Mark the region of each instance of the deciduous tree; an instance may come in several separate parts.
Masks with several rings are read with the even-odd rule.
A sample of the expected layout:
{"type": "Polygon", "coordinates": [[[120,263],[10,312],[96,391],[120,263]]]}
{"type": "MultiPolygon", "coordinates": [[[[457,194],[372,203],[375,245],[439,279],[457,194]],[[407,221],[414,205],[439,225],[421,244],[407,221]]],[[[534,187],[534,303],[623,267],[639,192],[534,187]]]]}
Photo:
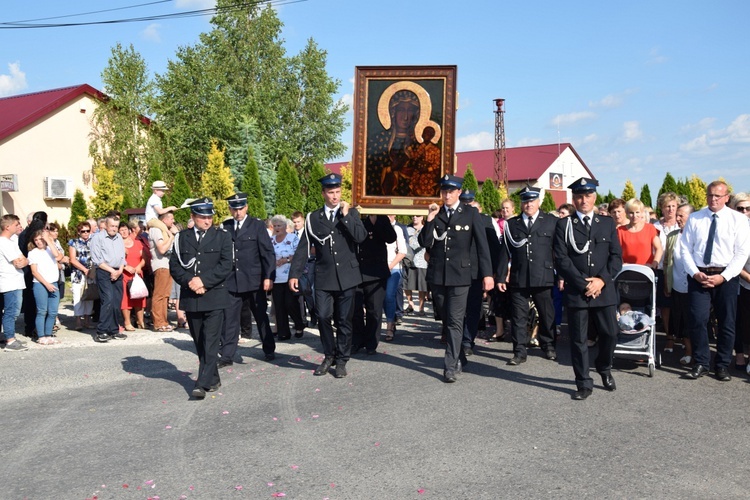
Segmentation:
{"type": "Polygon", "coordinates": [[[201,191],[200,196],[207,196],[213,199],[215,213],[214,222],[218,223],[222,221],[230,215],[226,198],[233,194],[234,190],[234,182],[230,172],[224,161],[224,150],[219,148],[218,143],[212,139],[208,156],[207,165],[201,177],[201,191]]]}
{"type": "Polygon", "coordinates": [[[115,180],[115,171],[100,163],[94,166],[93,171],[95,179],[94,186],[95,195],[90,200],[91,206],[90,213],[95,217],[101,217],[111,210],[119,210],[123,199],[121,192],[121,187],[115,180]]]}

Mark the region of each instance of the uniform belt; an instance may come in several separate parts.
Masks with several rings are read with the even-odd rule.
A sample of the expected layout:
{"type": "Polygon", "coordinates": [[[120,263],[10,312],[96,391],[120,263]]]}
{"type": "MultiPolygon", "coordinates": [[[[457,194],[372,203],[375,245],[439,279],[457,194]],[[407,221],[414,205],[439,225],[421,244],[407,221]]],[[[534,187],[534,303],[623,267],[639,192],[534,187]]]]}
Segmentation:
{"type": "Polygon", "coordinates": [[[722,273],[726,268],[727,267],[698,267],[699,271],[707,275],[717,275],[722,273]]]}

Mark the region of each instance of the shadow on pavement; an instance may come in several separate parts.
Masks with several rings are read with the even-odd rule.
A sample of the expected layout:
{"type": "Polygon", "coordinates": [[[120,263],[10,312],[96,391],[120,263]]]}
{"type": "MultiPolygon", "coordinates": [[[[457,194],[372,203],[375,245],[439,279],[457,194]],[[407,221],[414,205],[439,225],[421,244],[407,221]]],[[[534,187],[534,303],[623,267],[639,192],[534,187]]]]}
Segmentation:
{"type": "Polygon", "coordinates": [[[141,375],[147,378],[161,379],[177,383],[183,387],[188,395],[195,384],[188,373],[178,370],[174,364],[163,360],[155,359],[147,359],[140,356],[129,356],[121,360],[123,370],[129,373],[141,375]]]}

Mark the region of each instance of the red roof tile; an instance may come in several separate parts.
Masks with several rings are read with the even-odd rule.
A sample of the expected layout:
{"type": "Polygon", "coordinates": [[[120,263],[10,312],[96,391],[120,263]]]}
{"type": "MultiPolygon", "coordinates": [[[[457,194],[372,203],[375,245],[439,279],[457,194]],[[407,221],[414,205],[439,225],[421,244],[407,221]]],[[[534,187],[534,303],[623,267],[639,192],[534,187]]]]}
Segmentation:
{"type": "Polygon", "coordinates": [[[21,95],[0,98],[0,141],[20,130],[34,123],[45,116],[68,103],[83,94],[88,94],[95,98],[102,100],[106,98],[103,93],[86,84],[21,95]]]}

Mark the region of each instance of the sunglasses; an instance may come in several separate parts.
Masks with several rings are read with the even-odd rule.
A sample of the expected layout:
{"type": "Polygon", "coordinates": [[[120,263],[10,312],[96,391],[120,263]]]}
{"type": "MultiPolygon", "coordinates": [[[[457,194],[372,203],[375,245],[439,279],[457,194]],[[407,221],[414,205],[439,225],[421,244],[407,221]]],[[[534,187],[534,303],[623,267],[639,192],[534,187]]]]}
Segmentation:
{"type": "Polygon", "coordinates": [[[85,233],[89,233],[92,231],[88,230],[82,230],[78,232],[82,234],[85,233]]]}
{"type": "Polygon", "coordinates": [[[736,210],[740,212],[745,212],[750,211],[750,206],[739,206],[735,208],[737,209],[736,210]]]}

